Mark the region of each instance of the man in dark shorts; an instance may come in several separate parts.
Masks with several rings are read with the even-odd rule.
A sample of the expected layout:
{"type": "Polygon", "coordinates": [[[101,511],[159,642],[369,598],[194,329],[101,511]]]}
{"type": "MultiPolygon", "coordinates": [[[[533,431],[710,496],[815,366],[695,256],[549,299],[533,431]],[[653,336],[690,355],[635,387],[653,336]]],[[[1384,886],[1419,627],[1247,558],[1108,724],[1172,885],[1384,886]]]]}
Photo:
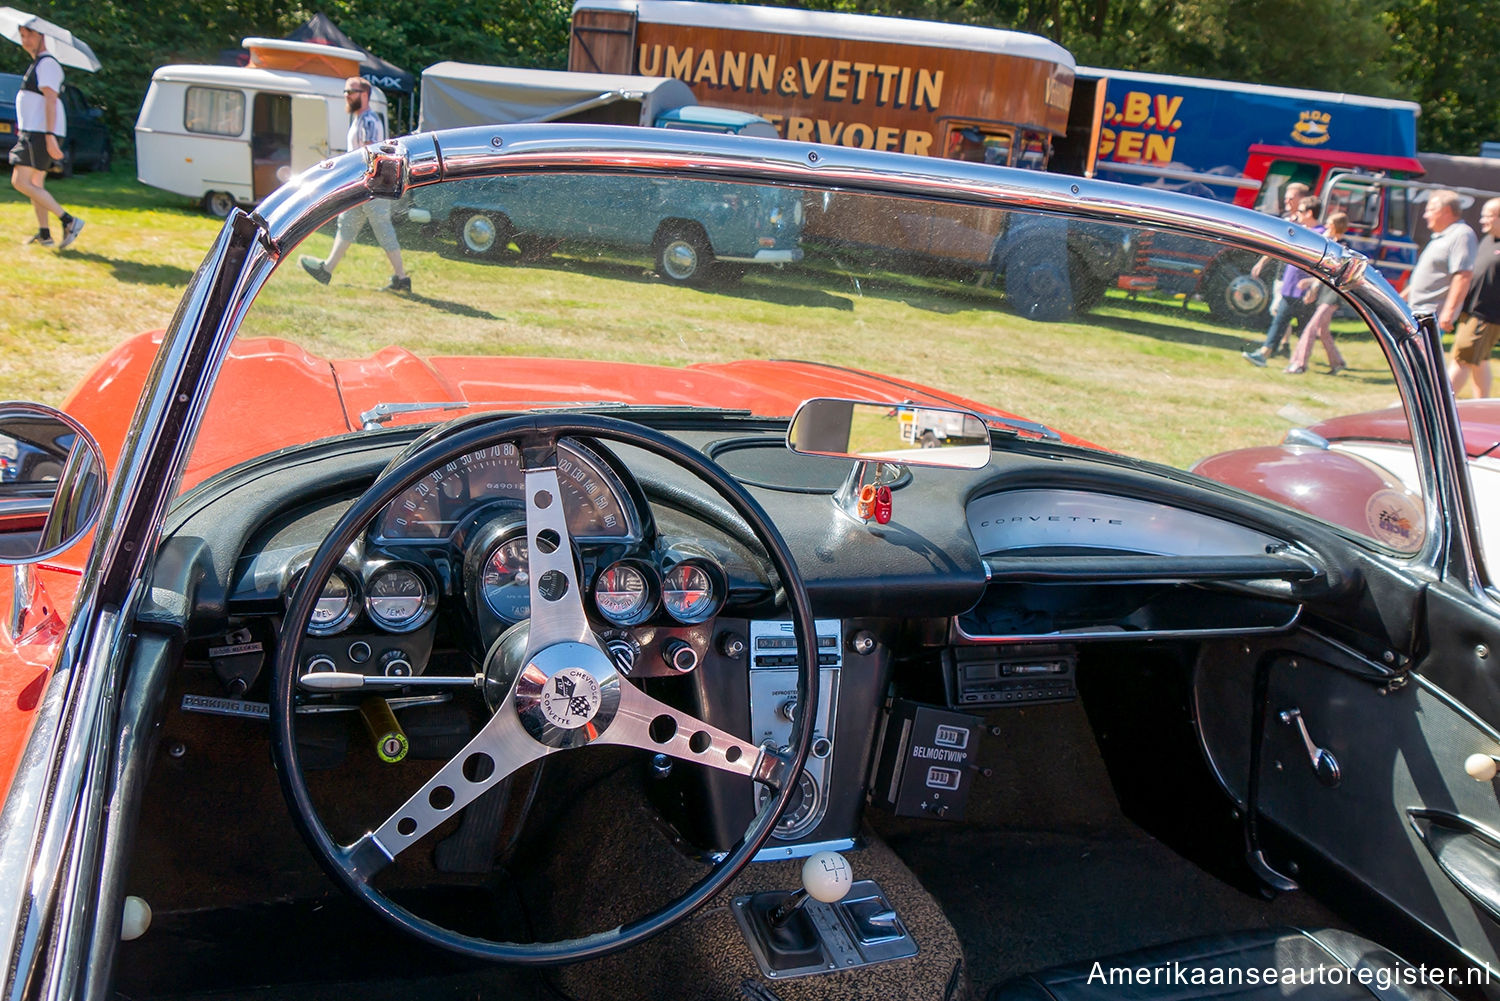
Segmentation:
{"type": "Polygon", "coordinates": [[[46,52],[46,37],[37,31],[23,25],[19,30],[23,47],[33,60],[26,72],[16,98],[18,138],[9,155],[12,172],[12,186],[32,202],[38,222],[38,231],[26,243],[50,248],[54,243],[48,222],[49,213],[58,216],[62,224],[60,247],[66,248],[75,240],[84,223],[64,210],[44,186],[48,170],[64,159],[60,142],[66,131],[66,117],[59,97],[64,75],[58,59],[46,52]]]}
{"type": "Polygon", "coordinates": [[[1455,395],[1473,378],[1479,397],[1491,396],[1492,376],[1489,357],[1500,335],[1500,238],[1500,198],[1492,198],[1482,206],[1481,228],[1485,234],[1478,246],[1470,289],[1465,304],[1465,312],[1458,325],[1452,350],[1449,376],[1455,395]]]}

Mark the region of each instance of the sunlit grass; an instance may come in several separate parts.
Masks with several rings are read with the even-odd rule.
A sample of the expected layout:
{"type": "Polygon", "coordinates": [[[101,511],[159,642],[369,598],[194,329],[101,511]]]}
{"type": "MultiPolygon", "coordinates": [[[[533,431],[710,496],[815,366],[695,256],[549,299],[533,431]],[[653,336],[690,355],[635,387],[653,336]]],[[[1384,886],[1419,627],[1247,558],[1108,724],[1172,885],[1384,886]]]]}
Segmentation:
{"type": "MultiPolygon", "coordinates": [[[[1229,329],[1212,322],[1202,305],[1135,302],[1112,295],[1096,313],[1077,322],[1042,325],[1007,312],[1002,292],[939,278],[855,278],[843,257],[812,252],[803,266],[752,270],[741,282],[721,288],[694,289],[671,286],[653,275],[649,252],[598,252],[572,246],[540,264],[483,262],[463,257],[445,235],[425,241],[403,228],[402,240],[416,295],[397,298],[380,291],[390,272],[383,255],[368,242],[353,249],[329,288],[314,283],[296,265],[297,253],[327,254],[329,234],[314,235],[275,275],[248,321],[249,334],[285,337],[326,358],[362,357],[385,345],[400,345],[419,355],[545,355],[674,365],[746,358],[794,358],[834,363],[910,378],[1033,419],[1114,449],[1183,465],[1221,449],[1277,441],[1291,425],[1394,403],[1395,393],[1385,361],[1371,340],[1340,324],[1350,370],[1337,378],[1324,377],[1321,348],[1307,376],[1247,365],[1239,351],[1259,341],[1259,332],[1229,329]]],[[[15,242],[0,289],[0,395],[58,403],[94,363],[126,337],[167,323],[188,280],[220,228],[187,201],[136,185],[126,163],[113,174],[52,182],[54,193],[89,224],[76,245],[65,253],[20,247],[34,225],[29,206],[8,188],[0,196],[0,238],[15,242]]]]}

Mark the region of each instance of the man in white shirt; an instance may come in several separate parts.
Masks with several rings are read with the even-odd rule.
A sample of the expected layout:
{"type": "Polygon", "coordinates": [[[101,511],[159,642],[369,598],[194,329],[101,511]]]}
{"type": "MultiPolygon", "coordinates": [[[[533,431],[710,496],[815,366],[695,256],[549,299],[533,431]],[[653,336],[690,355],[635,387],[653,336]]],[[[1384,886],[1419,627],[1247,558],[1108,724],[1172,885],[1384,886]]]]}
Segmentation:
{"type": "Polygon", "coordinates": [[[1403,295],[1414,310],[1423,309],[1435,312],[1440,332],[1452,330],[1465,302],[1471,282],[1478,242],[1475,232],[1461,218],[1462,198],[1451,190],[1440,190],[1429,193],[1423,217],[1433,234],[1422,251],[1403,295]]]}
{"type": "MultiPolygon", "coordinates": [[[[368,220],[377,241],[385,252],[394,272],[384,291],[411,293],[411,280],[405,271],[401,252],[392,222],[389,202],[377,198],[345,212],[339,217],[333,246],[327,260],[319,260],[306,254],[300,258],[300,265],[321,284],[328,284],[341,260],[368,220]]],[[[351,151],[382,141],[387,137],[381,119],[369,108],[371,85],[361,77],[350,77],[345,84],[346,107],[352,117],[347,139],[347,149],[351,151]]]]}
{"type": "Polygon", "coordinates": [[[41,33],[23,25],[19,30],[23,47],[33,60],[26,72],[16,97],[18,138],[9,155],[12,172],[12,186],[31,201],[38,221],[38,232],[25,242],[30,245],[49,247],[54,245],[48,222],[49,213],[58,216],[63,226],[60,247],[65,248],[75,240],[84,222],[66,212],[44,186],[48,170],[64,159],[60,141],[66,133],[66,118],[59,96],[64,76],[61,65],[55,57],[46,52],[46,37],[41,33]]]}

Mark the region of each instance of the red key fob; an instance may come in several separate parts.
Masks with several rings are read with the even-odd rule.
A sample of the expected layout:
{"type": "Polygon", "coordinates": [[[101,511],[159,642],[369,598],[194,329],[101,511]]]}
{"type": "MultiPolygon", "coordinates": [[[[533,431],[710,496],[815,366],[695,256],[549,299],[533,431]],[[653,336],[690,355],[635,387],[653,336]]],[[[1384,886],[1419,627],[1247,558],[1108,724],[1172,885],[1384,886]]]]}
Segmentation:
{"type": "Polygon", "coordinates": [[[887,524],[892,518],[892,492],[890,487],[882,485],[875,491],[874,510],[874,517],[878,524],[887,524]]]}

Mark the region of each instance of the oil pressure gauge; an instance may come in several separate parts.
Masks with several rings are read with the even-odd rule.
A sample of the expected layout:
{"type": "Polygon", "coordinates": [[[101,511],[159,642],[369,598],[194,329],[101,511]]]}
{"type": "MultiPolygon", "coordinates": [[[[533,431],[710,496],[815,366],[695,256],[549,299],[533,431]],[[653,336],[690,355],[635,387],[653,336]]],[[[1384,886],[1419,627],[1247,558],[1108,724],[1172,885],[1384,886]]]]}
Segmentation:
{"type": "Polygon", "coordinates": [[[387,631],[398,633],[413,631],[427,622],[435,609],[436,599],[434,588],[429,584],[425,574],[413,564],[396,562],[385,564],[372,574],[366,586],[365,607],[370,619],[387,631]]]}
{"type": "Polygon", "coordinates": [[[633,560],[620,560],[605,568],[597,577],[594,584],[594,603],[601,616],[615,625],[630,626],[644,621],[656,610],[660,585],[655,569],[648,564],[633,560]]]}

